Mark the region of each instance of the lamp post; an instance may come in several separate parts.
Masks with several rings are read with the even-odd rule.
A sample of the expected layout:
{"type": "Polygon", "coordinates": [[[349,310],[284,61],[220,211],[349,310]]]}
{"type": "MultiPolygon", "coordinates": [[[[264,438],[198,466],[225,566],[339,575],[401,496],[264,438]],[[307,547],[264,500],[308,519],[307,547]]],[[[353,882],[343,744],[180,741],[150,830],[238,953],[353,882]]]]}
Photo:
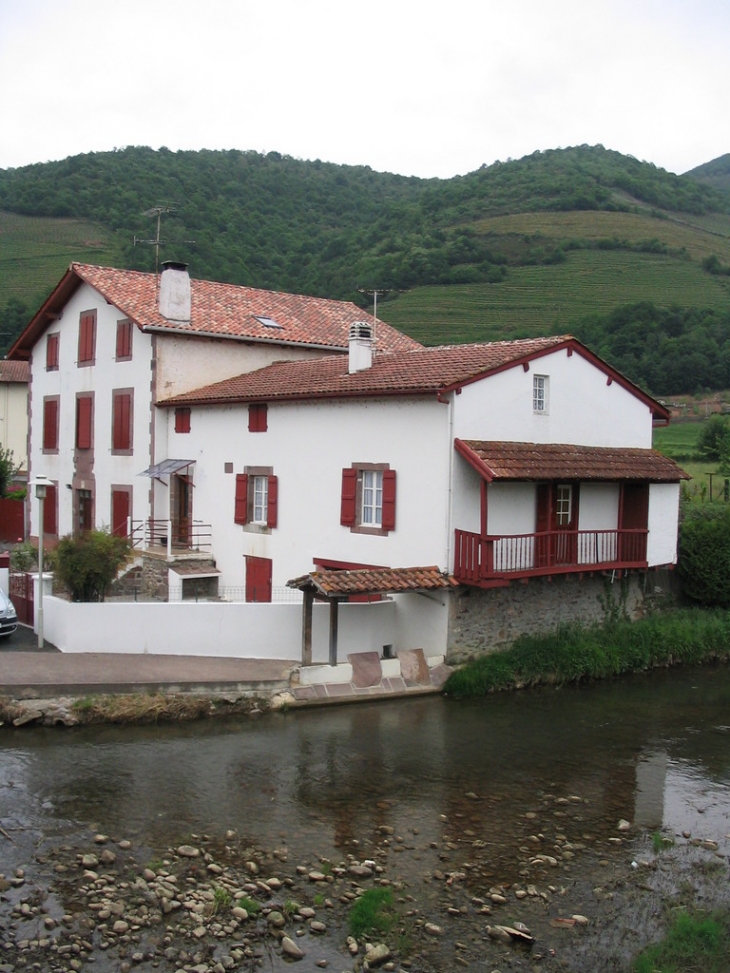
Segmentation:
{"type": "Polygon", "coordinates": [[[44,583],[43,576],[43,560],[44,554],[43,550],[44,530],[44,505],[49,481],[47,477],[39,475],[33,482],[35,486],[35,494],[39,504],[38,555],[39,572],[38,581],[37,641],[38,649],[42,650],[44,646],[43,588],[44,583]]]}

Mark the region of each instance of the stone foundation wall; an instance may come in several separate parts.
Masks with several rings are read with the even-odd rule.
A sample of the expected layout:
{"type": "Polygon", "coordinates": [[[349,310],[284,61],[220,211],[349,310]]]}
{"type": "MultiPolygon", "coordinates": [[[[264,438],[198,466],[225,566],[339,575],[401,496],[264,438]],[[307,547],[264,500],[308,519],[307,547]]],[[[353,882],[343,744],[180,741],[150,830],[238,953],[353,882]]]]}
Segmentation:
{"type": "Polygon", "coordinates": [[[450,664],[459,664],[479,656],[508,648],[520,635],[545,633],[554,630],[561,624],[576,622],[587,624],[606,621],[613,615],[638,619],[651,605],[675,600],[677,594],[673,571],[656,571],[645,574],[635,573],[611,583],[611,577],[566,575],[554,577],[551,581],[545,578],[530,579],[527,584],[512,582],[509,587],[484,590],[465,586],[455,591],[451,603],[446,661],[450,664]]]}

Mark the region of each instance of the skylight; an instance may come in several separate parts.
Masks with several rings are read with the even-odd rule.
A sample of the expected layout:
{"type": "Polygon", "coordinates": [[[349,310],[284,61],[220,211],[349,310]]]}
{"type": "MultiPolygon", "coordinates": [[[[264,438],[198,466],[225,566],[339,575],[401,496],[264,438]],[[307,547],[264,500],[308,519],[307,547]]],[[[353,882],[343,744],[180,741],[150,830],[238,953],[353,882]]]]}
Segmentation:
{"type": "Polygon", "coordinates": [[[283,326],[270,317],[254,315],[255,319],[259,322],[266,327],[278,329],[282,329],[283,326]]]}

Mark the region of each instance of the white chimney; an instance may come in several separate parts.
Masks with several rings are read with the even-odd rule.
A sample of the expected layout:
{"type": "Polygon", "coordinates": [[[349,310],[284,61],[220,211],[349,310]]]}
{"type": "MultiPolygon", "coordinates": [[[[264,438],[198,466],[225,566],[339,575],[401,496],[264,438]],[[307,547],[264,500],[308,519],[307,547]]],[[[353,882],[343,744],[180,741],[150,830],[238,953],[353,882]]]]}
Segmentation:
{"type": "Polygon", "coordinates": [[[189,323],[191,318],[191,285],[186,263],[171,261],[165,261],[162,265],[163,269],[160,277],[159,296],[159,310],[161,315],[169,320],[182,323],[189,323]]]}
{"type": "Polygon", "coordinates": [[[355,322],[350,325],[349,334],[349,350],[348,373],[353,373],[368,369],[372,366],[373,352],[372,327],[366,322],[355,322]]]}

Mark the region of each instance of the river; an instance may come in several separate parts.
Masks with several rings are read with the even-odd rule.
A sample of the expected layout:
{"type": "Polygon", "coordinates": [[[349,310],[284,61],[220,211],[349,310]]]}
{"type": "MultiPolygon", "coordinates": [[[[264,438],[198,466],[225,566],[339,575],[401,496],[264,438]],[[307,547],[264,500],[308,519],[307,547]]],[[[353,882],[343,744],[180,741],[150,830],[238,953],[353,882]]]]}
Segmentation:
{"type": "MultiPolygon", "coordinates": [[[[655,877],[675,855],[701,855],[726,869],[730,847],[730,666],[717,669],[660,671],[584,687],[530,690],[464,703],[435,697],[294,711],[232,721],[207,720],[181,726],[3,729],[0,735],[0,873],[10,879],[19,870],[23,881],[0,897],[0,915],[8,923],[29,888],[53,883],[48,861],[58,861],[59,849],[77,853],[98,834],[132,843],[136,866],[168,860],[176,846],[209,841],[211,850],[235,839],[240,848],[257,849],[283,872],[375,860],[420,918],[416,934],[426,921],[438,926],[438,947],[412,947],[411,970],[451,968],[444,951],[458,949],[461,967],[491,970],[485,923],[504,919],[485,916],[495,891],[542,890],[541,911],[526,912],[541,931],[531,956],[501,946],[513,969],[538,960],[547,971],[556,951],[564,970],[594,950],[616,950],[615,960],[592,968],[618,969],[643,936],[639,927],[620,950],[607,930],[610,910],[595,892],[596,875],[624,875],[644,868],[655,877]],[[563,914],[603,914],[584,934],[572,929],[569,943],[553,922],[563,914]],[[675,843],[658,865],[650,836],[660,831],[675,843]],[[459,910],[470,925],[453,929],[459,910]]],[[[298,969],[349,969],[341,916],[329,918],[339,936],[299,961],[298,969]]],[[[58,913],[70,910],[59,889],[51,889],[58,913]]],[[[251,961],[278,970],[272,951],[251,961]]],[[[697,869],[696,859],[687,858],[682,867],[697,869]]],[[[504,920],[516,921],[515,907],[504,920]]],[[[137,969],[149,968],[138,956],[137,969]]]]}

